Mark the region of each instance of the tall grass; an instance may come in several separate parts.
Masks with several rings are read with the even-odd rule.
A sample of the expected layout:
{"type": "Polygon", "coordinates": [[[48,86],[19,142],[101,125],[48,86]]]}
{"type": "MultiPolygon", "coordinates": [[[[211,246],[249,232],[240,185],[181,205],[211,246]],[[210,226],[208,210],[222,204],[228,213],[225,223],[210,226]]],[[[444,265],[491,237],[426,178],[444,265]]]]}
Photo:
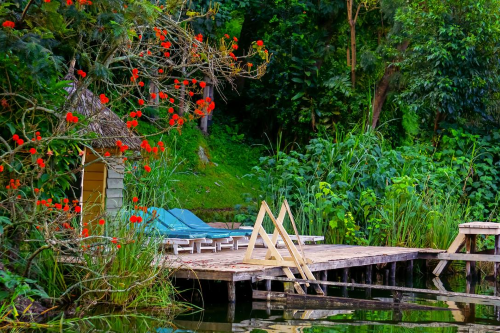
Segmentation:
{"type": "MultiPolygon", "coordinates": [[[[254,171],[272,209],[277,212],[285,197],[289,201],[300,233],[310,235],[325,235],[328,242],[337,243],[423,247],[447,248],[458,231],[458,224],[469,221],[471,210],[466,201],[456,193],[461,193],[460,184],[455,173],[434,163],[426,147],[420,146],[393,149],[386,146],[380,134],[372,131],[361,133],[338,134],[335,138],[313,139],[304,150],[286,153],[278,149],[273,156],[266,157],[254,171]]],[[[284,225],[291,229],[287,220],[284,225]]]]}

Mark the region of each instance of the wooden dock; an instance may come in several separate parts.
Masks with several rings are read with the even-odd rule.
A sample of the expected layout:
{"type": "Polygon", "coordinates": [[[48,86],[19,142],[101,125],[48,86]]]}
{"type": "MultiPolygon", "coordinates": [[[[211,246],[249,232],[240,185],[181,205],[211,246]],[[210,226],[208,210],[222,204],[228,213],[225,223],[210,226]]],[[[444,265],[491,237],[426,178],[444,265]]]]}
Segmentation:
{"type": "MultiPolygon", "coordinates": [[[[366,267],[367,272],[372,272],[372,265],[383,264],[389,264],[391,278],[395,275],[396,266],[397,262],[406,262],[412,266],[415,259],[428,259],[437,258],[438,254],[444,252],[443,250],[391,247],[332,245],[303,245],[305,257],[310,260],[308,266],[312,272],[318,274],[318,279],[327,280],[328,271],[342,269],[346,272],[344,280],[347,282],[348,269],[356,267],[366,267]]],[[[256,282],[259,276],[284,276],[282,267],[246,264],[242,263],[245,252],[245,248],[238,250],[226,250],[215,253],[209,252],[194,254],[183,254],[176,256],[168,255],[163,262],[174,270],[173,276],[178,279],[194,279],[220,281],[226,281],[228,285],[228,297],[231,302],[235,302],[235,282],[242,281],[256,282]]],[[[267,250],[266,248],[256,248],[253,253],[257,257],[264,257],[267,250]]],[[[280,249],[280,253],[284,256],[288,256],[288,250],[280,249]]],[[[368,282],[372,281],[370,276],[368,282]]]]}

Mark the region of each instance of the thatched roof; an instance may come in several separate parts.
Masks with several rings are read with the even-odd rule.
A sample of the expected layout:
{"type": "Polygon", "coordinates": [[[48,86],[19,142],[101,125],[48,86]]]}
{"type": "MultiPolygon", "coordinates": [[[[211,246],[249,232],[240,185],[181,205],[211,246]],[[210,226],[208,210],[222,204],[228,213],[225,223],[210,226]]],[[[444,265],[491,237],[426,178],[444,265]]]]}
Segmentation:
{"type": "Polygon", "coordinates": [[[70,81],[69,86],[64,88],[69,94],[68,99],[74,106],[74,112],[84,115],[88,120],[88,133],[96,133],[98,137],[92,142],[92,146],[96,148],[109,148],[116,147],[116,141],[119,140],[133,150],[140,150],[141,139],[131,131],[121,119],[117,115],[104,105],[101,102],[99,97],[94,95],[90,90],[86,89],[80,90],[76,101],[72,100],[72,96],[75,92],[77,88],[77,78],[70,72],[64,79],[70,81]]]}

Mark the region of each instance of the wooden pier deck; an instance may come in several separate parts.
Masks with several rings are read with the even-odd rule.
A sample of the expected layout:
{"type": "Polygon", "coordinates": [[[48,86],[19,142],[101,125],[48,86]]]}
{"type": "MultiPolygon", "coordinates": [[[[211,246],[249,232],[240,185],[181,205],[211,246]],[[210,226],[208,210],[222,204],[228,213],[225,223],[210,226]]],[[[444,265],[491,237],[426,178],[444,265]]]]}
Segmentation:
{"type": "MultiPolygon", "coordinates": [[[[195,279],[233,282],[242,281],[255,281],[256,276],[284,276],[282,267],[245,264],[242,262],[246,249],[226,250],[215,253],[207,252],[196,254],[181,254],[177,256],[170,255],[165,258],[165,264],[174,269],[173,277],[181,279],[195,279]]],[[[427,259],[435,257],[440,253],[444,250],[391,247],[333,245],[303,245],[305,256],[313,262],[308,265],[312,272],[321,272],[338,269],[374,265],[374,264],[393,263],[423,258],[427,259]]],[[[267,250],[266,248],[255,248],[254,257],[264,257],[267,250]]],[[[288,256],[287,249],[279,249],[280,253],[284,256],[288,256]]]]}

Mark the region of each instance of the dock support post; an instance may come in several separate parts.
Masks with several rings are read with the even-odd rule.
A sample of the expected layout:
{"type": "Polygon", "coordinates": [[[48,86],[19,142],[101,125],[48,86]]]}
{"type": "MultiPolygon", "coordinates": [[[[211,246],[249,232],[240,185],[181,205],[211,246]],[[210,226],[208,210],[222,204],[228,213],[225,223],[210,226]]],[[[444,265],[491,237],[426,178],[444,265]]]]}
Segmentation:
{"type": "MultiPolygon", "coordinates": [[[[372,284],[373,266],[374,265],[368,265],[366,266],[365,279],[365,284],[372,284]]],[[[366,288],[365,291],[365,298],[367,299],[371,299],[371,295],[372,289],[370,288],[366,288]]]]}
{"type": "Polygon", "coordinates": [[[408,260],[406,263],[406,283],[408,287],[413,287],[413,260],[408,260]]]}
{"type": "MultiPolygon", "coordinates": [[[[466,235],[466,252],[467,254],[471,254],[475,252],[476,246],[476,235],[472,234],[470,235],[466,235]]],[[[472,279],[475,269],[475,264],[477,264],[473,261],[467,261],[466,264],[466,278],[468,279],[472,279]]]]}
{"type": "Polygon", "coordinates": [[[265,280],[265,290],[267,291],[271,291],[271,282],[273,281],[269,280],[265,280]]]}
{"type": "MultiPolygon", "coordinates": [[[[342,282],[350,282],[348,281],[349,273],[349,268],[343,268],[342,275],[342,282]]],[[[343,297],[348,297],[347,287],[342,287],[342,293],[343,297]]]]}
{"type": "Polygon", "coordinates": [[[228,302],[230,303],[234,303],[236,300],[236,291],[235,282],[231,281],[229,281],[227,282],[228,298],[228,302]]]}
{"type": "MultiPolygon", "coordinates": [[[[322,271],[321,270],[320,276],[320,280],[323,281],[328,281],[328,271],[326,270],[322,271]]],[[[321,285],[322,289],[326,296],[327,293],[327,285],[321,285]]]]}
{"type": "Polygon", "coordinates": [[[372,284],[372,277],[373,265],[367,265],[366,268],[365,279],[365,283],[368,284],[372,284]]]}
{"type": "Polygon", "coordinates": [[[236,306],[234,302],[229,302],[231,303],[228,303],[227,315],[227,319],[226,317],[228,323],[233,323],[235,318],[235,310],[236,306]]]}
{"type": "Polygon", "coordinates": [[[396,271],[396,262],[391,262],[390,265],[390,279],[389,284],[393,286],[395,285],[396,271]]]}
{"type": "MultiPolygon", "coordinates": [[[[500,235],[495,235],[495,247],[494,254],[496,255],[500,254],[500,235]]],[[[496,282],[495,285],[499,284],[498,283],[498,278],[500,274],[500,263],[495,263],[494,271],[495,281],[496,282]]]]}
{"type": "Polygon", "coordinates": [[[284,282],[284,292],[287,293],[292,293],[292,295],[295,291],[294,286],[292,282],[284,282]]]}

